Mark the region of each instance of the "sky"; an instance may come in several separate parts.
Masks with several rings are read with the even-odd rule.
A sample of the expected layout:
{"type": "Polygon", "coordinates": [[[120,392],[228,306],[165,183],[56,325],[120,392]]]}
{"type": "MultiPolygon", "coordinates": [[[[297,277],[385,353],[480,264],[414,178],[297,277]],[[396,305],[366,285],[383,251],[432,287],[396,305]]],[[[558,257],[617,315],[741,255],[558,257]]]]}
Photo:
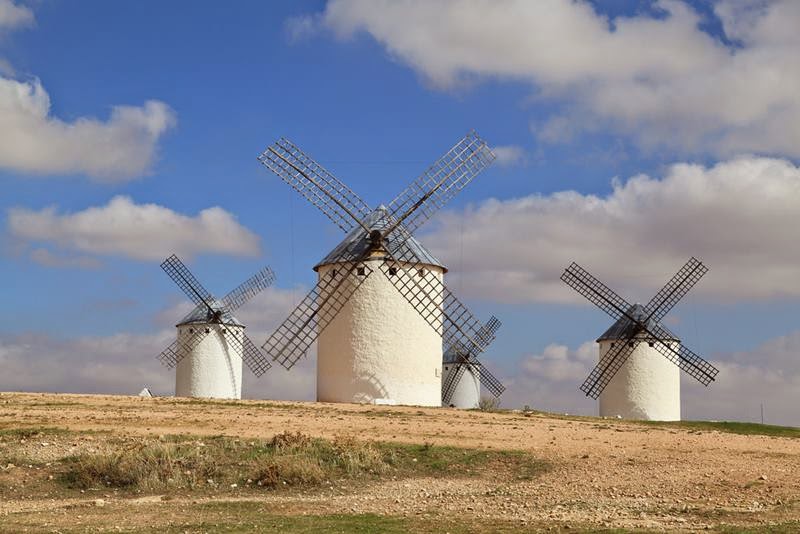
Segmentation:
{"type": "MultiPolygon", "coordinates": [[[[800,299],[800,60],[800,4],[793,1],[697,1],[353,0],[221,3],[0,0],[0,277],[5,305],[0,313],[0,390],[135,394],[145,385],[161,396],[174,393],[174,372],[161,366],[155,356],[174,339],[176,322],[192,307],[158,264],[176,252],[207,288],[221,296],[267,264],[279,280],[238,312],[252,338],[261,344],[316,281],[311,267],[343,238],[339,229],[255,160],[259,153],[281,136],[288,137],[373,206],[388,202],[472,128],[494,149],[498,159],[416,235],[448,267],[447,284],[482,319],[494,314],[504,323],[482,362],[508,386],[501,405],[592,415],[598,407],[577,389],[598,358],[595,340],[612,322],[558,279],[570,262],[577,262],[631,302],[646,302],[693,255],[711,270],[664,321],[686,345],[721,369],[708,389],[683,376],[683,418],[754,421],[773,423],[800,426],[800,299]]],[[[289,373],[277,365],[262,378],[244,377],[246,398],[314,399],[314,350],[289,373]]]]}

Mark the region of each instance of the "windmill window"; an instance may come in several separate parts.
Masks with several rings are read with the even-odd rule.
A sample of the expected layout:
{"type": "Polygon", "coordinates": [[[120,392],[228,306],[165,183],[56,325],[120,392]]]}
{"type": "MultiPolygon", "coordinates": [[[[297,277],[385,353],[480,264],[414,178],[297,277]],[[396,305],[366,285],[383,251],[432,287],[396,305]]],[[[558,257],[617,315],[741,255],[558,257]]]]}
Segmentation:
{"type": "Polygon", "coordinates": [[[634,342],[630,342],[628,343],[629,347],[634,347],[634,342]]]}
{"type": "Polygon", "coordinates": [[[361,266],[357,267],[357,275],[360,276],[364,276],[365,274],[365,267],[361,266]]]}
{"type": "Polygon", "coordinates": [[[337,276],[337,271],[336,269],[332,269],[330,272],[331,279],[337,276]]]}
{"type": "Polygon", "coordinates": [[[395,276],[397,273],[397,268],[395,267],[389,267],[388,272],[390,277],[391,276],[395,276]]]}
{"type": "Polygon", "coordinates": [[[648,346],[650,347],[654,347],[654,342],[650,341],[649,343],[648,341],[648,346]]]}
{"type": "Polygon", "coordinates": [[[193,328],[189,328],[189,333],[192,334],[194,333],[194,329],[193,328]]]}
{"type": "Polygon", "coordinates": [[[206,328],[205,331],[206,334],[210,333],[210,328],[206,328]]]}
{"type": "Polygon", "coordinates": [[[227,332],[227,330],[226,329],[222,329],[222,334],[226,334],[227,332]]]}
{"type": "Polygon", "coordinates": [[[423,277],[425,276],[426,270],[424,268],[420,268],[418,271],[418,276],[423,277]]]}
{"type": "Polygon", "coordinates": [[[616,345],[615,344],[613,341],[610,345],[611,349],[612,348],[616,345]]]}

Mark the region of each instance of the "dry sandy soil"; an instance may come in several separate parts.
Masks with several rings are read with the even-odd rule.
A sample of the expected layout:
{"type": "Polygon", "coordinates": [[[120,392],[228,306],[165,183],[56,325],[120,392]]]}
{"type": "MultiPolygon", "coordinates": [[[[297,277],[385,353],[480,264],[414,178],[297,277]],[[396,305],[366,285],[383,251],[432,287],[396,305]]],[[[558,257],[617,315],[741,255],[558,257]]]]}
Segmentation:
{"type": "Polygon", "coordinates": [[[505,480],[489,475],[464,479],[433,477],[344,482],[308,491],[221,492],[216,494],[159,496],[69,491],[33,492],[37,467],[14,466],[14,485],[2,489],[4,472],[0,472],[0,532],[37,531],[138,530],[150,524],[155,531],[174,527],[176,532],[225,530],[220,524],[240,505],[239,518],[255,521],[253,512],[272,519],[262,530],[393,532],[442,530],[453,532],[624,529],[642,530],[800,531],[800,434],[786,437],[740,434],[672,425],[651,425],[594,418],[570,418],[537,413],[464,411],[445,409],[252,401],[205,401],[139,397],[0,393],[0,429],[55,427],[73,431],[58,437],[0,440],[0,451],[52,460],[101,446],[106,434],[137,440],[166,434],[225,435],[242,439],[267,438],[288,430],[319,437],[351,436],[363,440],[441,445],[494,450],[520,450],[550,464],[550,469],[529,480],[505,480]],[[320,521],[277,525],[275,517],[318,516],[320,521]],[[345,516],[362,516],[376,523],[348,523],[345,516]],[[327,516],[338,517],[336,525],[326,523],[327,516]],[[228,511],[212,505],[232,505],[228,511]]]}

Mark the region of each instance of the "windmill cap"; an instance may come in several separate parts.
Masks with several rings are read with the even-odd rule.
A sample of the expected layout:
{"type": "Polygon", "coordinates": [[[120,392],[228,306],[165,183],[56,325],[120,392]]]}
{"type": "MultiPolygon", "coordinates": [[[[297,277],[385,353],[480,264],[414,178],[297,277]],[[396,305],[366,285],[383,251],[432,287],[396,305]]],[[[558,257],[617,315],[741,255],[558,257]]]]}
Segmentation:
{"type": "MultiPolygon", "coordinates": [[[[176,326],[181,326],[189,324],[205,324],[209,323],[206,306],[198,305],[181,320],[176,326]]],[[[221,320],[221,324],[244,327],[245,325],[239,321],[236,317],[229,313],[227,312],[222,314],[221,320]]],[[[222,302],[218,300],[214,300],[209,305],[215,310],[220,310],[223,306],[222,302]]]]}
{"type": "MultiPolygon", "coordinates": [[[[626,316],[622,316],[607,330],[596,340],[596,342],[621,340],[628,339],[637,333],[637,325],[626,316]]],[[[627,311],[627,315],[639,321],[644,321],[650,313],[643,305],[637,303],[630,306],[627,311]]],[[[665,326],[650,319],[646,324],[649,330],[657,326],[666,334],[660,339],[675,341],[681,341],[678,337],[665,326]]]]}
{"type": "MultiPolygon", "coordinates": [[[[366,252],[370,245],[369,237],[361,226],[357,226],[328,254],[314,267],[314,271],[318,271],[320,267],[331,264],[343,263],[341,259],[347,250],[347,257],[360,256],[366,252]]],[[[404,242],[417,261],[426,265],[438,267],[447,272],[446,267],[415,238],[411,236],[404,242]]],[[[371,230],[385,230],[389,225],[390,221],[388,208],[382,204],[363,220],[364,225],[371,230]]],[[[391,254],[397,253],[398,243],[394,243],[393,237],[401,234],[396,230],[388,238],[386,244],[391,254]]]]}

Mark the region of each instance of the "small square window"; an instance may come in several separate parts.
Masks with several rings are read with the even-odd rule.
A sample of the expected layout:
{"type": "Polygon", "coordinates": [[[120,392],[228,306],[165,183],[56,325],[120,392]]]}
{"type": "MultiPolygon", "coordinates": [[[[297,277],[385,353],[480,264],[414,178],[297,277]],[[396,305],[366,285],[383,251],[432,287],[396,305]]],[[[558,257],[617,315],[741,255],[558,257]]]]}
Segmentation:
{"type": "Polygon", "coordinates": [[[193,328],[189,328],[189,333],[192,334],[194,333],[194,329],[193,328]]]}
{"type": "Polygon", "coordinates": [[[361,266],[360,266],[358,267],[357,268],[357,275],[360,276],[365,276],[365,267],[361,266]]]}
{"type": "Polygon", "coordinates": [[[419,277],[424,277],[426,273],[426,271],[424,268],[420,268],[417,273],[419,277]]]}
{"type": "Polygon", "coordinates": [[[611,349],[612,348],[616,345],[615,344],[613,341],[610,345],[611,349]]]}
{"type": "Polygon", "coordinates": [[[634,342],[630,342],[628,343],[629,347],[634,347],[634,342]]]}
{"type": "Polygon", "coordinates": [[[396,276],[397,272],[397,268],[395,267],[389,267],[388,272],[390,276],[396,276]]]}
{"type": "Polygon", "coordinates": [[[648,341],[648,346],[650,347],[654,347],[654,342],[650,341],[649,343],[648,341]]]}
{"type": "Polygon", "coordinates": [[[335,278],[337,275],[337,271],[336,269],[332,269],[330,272],[330,276],[331,278],[335,278]]]}
{"type": "Polygon", "coordinates": [[[210,333],[210,328],[206,328],[205,331],[206,334],[210,333]]]}

